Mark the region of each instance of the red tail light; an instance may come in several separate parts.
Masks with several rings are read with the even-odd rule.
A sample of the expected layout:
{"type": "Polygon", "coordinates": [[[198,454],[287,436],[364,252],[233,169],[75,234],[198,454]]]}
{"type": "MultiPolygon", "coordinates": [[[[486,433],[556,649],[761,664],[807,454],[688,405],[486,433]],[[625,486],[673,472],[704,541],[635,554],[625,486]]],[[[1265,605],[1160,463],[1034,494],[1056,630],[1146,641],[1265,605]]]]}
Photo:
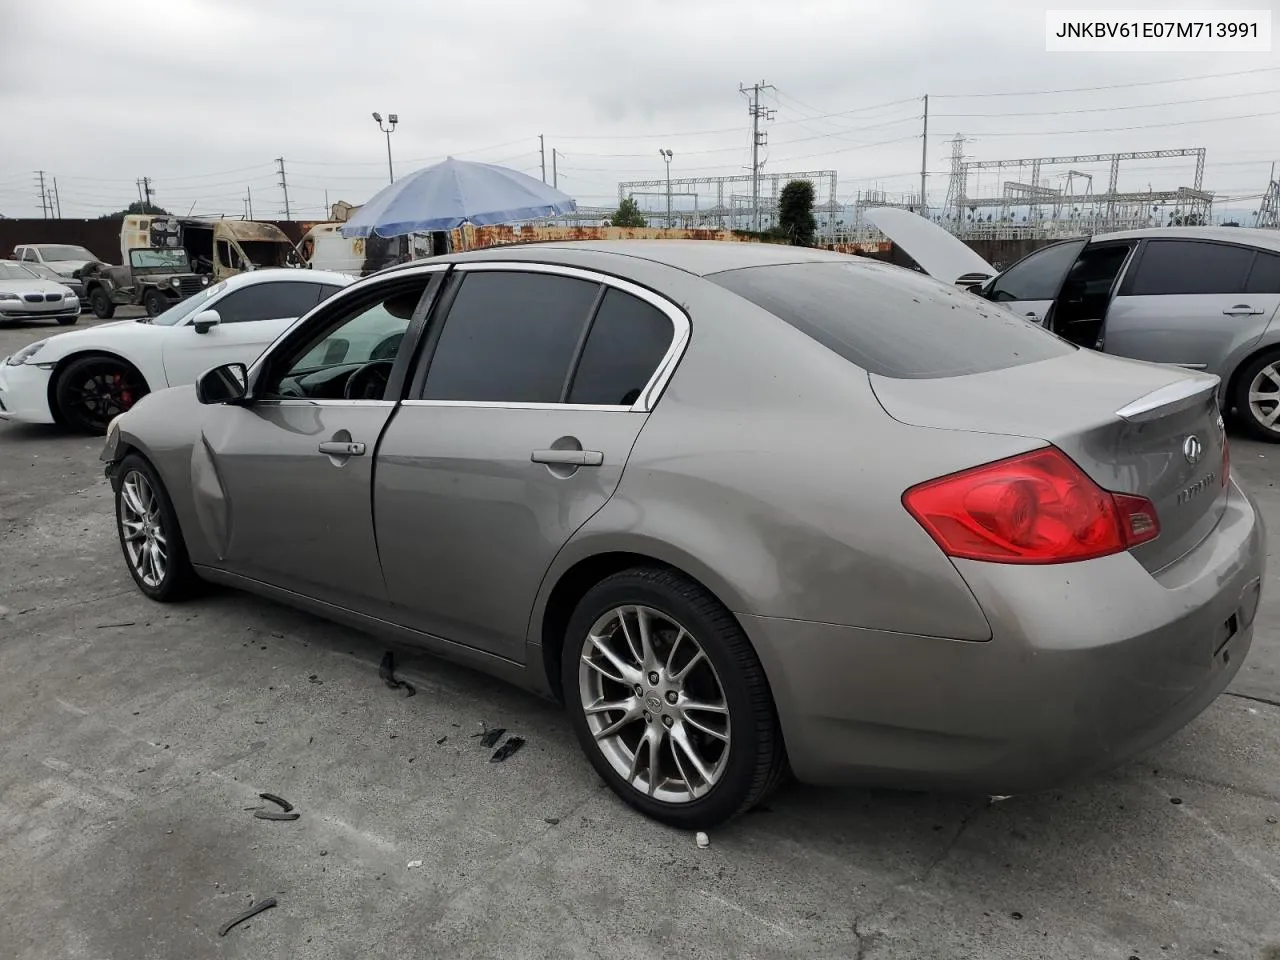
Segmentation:
{"type": "Polygon", "coordinates": [[[903,496],[903,505],[950,557],[1005,563],[1044,564],[1084,560],[1117,553],[1153,539],[1159,534],[1159,521],[1152,503],[1143,497],[1107,492],[1094,483],[1070,458],[1053,446],[928,482],[909,489],[903,496]]]}

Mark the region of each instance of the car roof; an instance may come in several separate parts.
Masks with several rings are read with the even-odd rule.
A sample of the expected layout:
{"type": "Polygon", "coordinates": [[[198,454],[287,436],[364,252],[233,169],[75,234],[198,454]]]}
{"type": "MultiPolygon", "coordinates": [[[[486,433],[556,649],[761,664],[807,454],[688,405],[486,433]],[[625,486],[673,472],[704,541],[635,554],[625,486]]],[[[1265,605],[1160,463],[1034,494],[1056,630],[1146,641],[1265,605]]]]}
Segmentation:
{"type": "Polygon", "coordinates": [[[288,281],[327,283],[343,286],[351,284],[358,278],[352,275],[331,271],[294,268],[265,268],[236,274],[220,282],[226,284],[226,289],[237,289],[241,287],[279,280],[288,281]]]}
{"type": "Polygon", "coordinates": [[[1259,228],[1212,226],[1188,226],[1184,227],[1160,227],[1125,230],[1092,235],[1092,241],[1165,238],[1170,239],[1205,240],[1242,244],[1280,252],[1280,231],[1259,228]]]}
{"type": "MultiPolygon", "coordinates": [[[[436,262],[463,262],[505,260],[557,260],[561,254],[586,254],[602,266],[615,258],[629,258],[657,263],[700,276],[749,267],[815,262],[848,262],[852,259],[848,254],[780,244],[737,241],[697,240],[585,240],[500,246],[431,258],[436,262]]],[[[417,260],[388,269],[393,270],[425,262],[417,260]]]]}

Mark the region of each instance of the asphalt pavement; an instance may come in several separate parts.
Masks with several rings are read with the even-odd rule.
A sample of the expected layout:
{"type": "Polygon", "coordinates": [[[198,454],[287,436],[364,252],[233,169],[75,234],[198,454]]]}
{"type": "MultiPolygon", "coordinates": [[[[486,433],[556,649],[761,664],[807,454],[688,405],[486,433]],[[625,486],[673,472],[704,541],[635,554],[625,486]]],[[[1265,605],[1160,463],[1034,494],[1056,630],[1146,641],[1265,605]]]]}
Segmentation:
{"type": "MultiPolygon", "coordinates": [[[[416,697],[388,688],[377,677],[385,643],[268,602],[226,591],[175,607],[150,604],[132,587],[115,538],[110,495],[97,458],[102,443],[49,428],[0,426],[0,958],[160,960],[181,957],[399,958],[872,958],[1279,958],[1280,936],[1280,571],[1272,560],[1252,652],[1228,694],[1168,743],[1109,776],[1054,792],[993,802],[938,795],[788,787],[764,809],[712,834],[706,850],[691,835],[647,822],[615,800],[591,772],[558,708],[482,676],[411,651],[399,651],[399,673],[416,685],[416,697]],[[476,735],[499,726],[528,744],[497,764],[476,735]],[[294,822],[257,819],[260,792],[279,794],[301,814],[294,822]],[[220,926],[267,897],[278,905],[219,937],[220,926]]],[[[1259,500],[1272,529],[1280,527],[1280,448],[1235,437],[1232,468],[1259,500]]],[[[60,328],[0,328],[0,356],[60,328]]]]}

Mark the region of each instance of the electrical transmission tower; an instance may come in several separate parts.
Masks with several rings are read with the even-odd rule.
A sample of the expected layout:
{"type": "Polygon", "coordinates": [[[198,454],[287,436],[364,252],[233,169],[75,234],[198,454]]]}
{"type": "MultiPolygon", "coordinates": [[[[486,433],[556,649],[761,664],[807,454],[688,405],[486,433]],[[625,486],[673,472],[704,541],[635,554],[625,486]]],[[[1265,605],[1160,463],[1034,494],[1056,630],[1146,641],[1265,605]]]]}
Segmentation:
{"type": "Polygon", "coordinates": [[[1262,201],[1255,219],[1255,227],[1280,229],[1280,180],[1276,179],[1275,164],[1273,163],[1268,187],[1262,201]]]}
{"type": "Polygon", "coordinates": [[[153,208],[151,199],[154,192],[149,177],[141,177],[136,182],[139,192],[140,201],[143,205],[142,212],[150,212],[153,208]]]}
{"type": "Polygon", "coordinates": [[[45,183],[45,173],[42,169],[36,172],[38,180],[38,187],[42,208],[42,214],[44,218],[48,218],[50,213],[49,204],[49,197],[45,183]]]}
{"type": "Polygon", "coordinates": [[[967,184],[967,169],[964,163],[963,149],[965,138],[958,133],[952,141],[951,172],[945,206],[945,210],[952,212],[958,229],[963,217],[963,210],[966,202],[967,184]]]}
{"type": "Polygon", "coordinates": [[[759,148],[767,143],[767,133],[760,132],[759,125],[760,119],[771,120],[777,111],[760,106],[759,97],[762,90],[777,89],[772,85],[762,81],[749,87],[740,84],[740,93],[749,96],[749,113],[752,119],[752,186],[753,228],[757,233],[760,229],[759,183],[760,173],[759,148]]]}
{"type": "Polygon", "coordinates": [[[291,214],[287,186],[284,157],[281,157],[276,159],[279,169],[279,185],[283,192],[285,220],[291,220],[291,214]]]}

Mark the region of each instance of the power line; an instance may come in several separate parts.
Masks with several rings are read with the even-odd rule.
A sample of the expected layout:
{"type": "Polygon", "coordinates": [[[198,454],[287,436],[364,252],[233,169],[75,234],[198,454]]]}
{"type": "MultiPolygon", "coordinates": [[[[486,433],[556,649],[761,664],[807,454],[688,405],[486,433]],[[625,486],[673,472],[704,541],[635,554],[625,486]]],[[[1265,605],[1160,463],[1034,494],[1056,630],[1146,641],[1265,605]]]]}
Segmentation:
{"type": "Polygon", "coordinates": [[[1230,72],[1158,80],[1127,82],[1086,87],[1028,91],[1012,91],[966,94],[934,94],[935,99],[961,99],[995,97],[1051,95],[1161,85],[1240,76],[1269,72],[1280,70],[1280,66],[1273,66],[1230,72]]]}
{"type": "MultiPolygon", "coordinates": [[[[1187,99],[1145,104],[1097,107],[1053,111],[1054,115],[1073,114],[1148,109],[1239,99],[1243,97],[1264,95],[1273,96],[1280,93],[1280,89],[1266,90],[1199,98],[1187,99]]],[[[1040,116],[1045,115],[1043,110],[1034,111],[982,113],[956,113],[934,114],[935,117],[958,118],[1007,117],[1040,116]]]]}
{"type": "Polygon", "coordinates": [[[1260,113],[1222,117],[1216,117],[1191,120],[1173,121],[1118,127],[1065,130],[997,132],[980,131],[972,135],[976,140],[986,137],[1023,137],[1036,138],[1048,135],[1071,135],[1118,132],[1233,121],[1255,119],[1280,115],[1280,110],[1260,113]]]}

